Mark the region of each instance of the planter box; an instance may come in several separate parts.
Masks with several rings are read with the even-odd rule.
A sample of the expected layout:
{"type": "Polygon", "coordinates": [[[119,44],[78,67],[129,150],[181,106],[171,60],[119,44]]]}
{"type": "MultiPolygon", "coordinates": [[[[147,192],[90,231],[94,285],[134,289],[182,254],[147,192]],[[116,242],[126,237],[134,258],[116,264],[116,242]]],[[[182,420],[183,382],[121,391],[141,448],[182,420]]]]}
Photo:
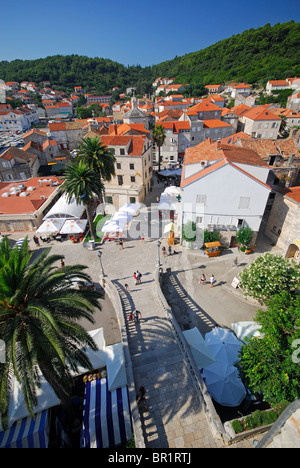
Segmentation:
{"type": "Polygon", "coordinates": [[[243,417],[229,421],[225,422],[224,425],[225,433],[228,440],[227,443],[229,445],[254,436],[256,434],[266,432],[273,426],[273,424],[263,425],[265,426],[260,426],[256,428],[244,431],[240,433],[236,433],[232,426],[232,422],[237,420],[238,421],[245,419],[245,415],[243,417]]]}

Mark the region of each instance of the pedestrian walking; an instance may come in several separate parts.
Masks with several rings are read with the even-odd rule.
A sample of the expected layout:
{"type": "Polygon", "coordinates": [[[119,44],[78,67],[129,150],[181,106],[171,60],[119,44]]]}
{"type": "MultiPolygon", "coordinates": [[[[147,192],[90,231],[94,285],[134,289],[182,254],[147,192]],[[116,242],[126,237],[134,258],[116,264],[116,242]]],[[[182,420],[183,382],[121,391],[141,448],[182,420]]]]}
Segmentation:
{"type": "Polygon", "coordinates": [[[166,249],[164,245],[162,248],[162,253],[164,258],[166,254],[166,249]]]}
{"type": "Polygon", "coordinates": [[[128,293],[129,292],[129,288],[128,284],[125,284],[124,287],[125,292],[128,293]]]}
{"type": "Polygon", "coordinates": [[[171,255],[172,254],[172,250],[171,245],[169,245],[168,250],[168,255],[171,255]]]}
{"type": "Polygon", "coordinates": [[[135,271],[133,275],[133,276],[135,280],[135,285],[137,285],[137,275],[135,271]]]}
{"type": "Polygon", "coordinates": [[[140,311],[136,309],[133,313],[134,319],[136,324],[137,322],[138,324],[139,320],[143,317],[142,316],[140,311]]]}
{"type": "Polygon", "coordinates": [[[202,274],[202,275],[199,282],[200,282],[201,285],[204,285],[206,282],[206,278],[204,274],[202,274]]]}
{"type": "Polygon", "coordinates": [[[61,267],[62,269],[65,265],[64,261],[65,260],[61,259],[61,267]]]}
{"type": "Polygon", "coordinates": [[[145,386],[141,386],[136,396],[136,402],[140,410],[145,411],[147,411],[148,410],[145,397],[146,391],[144,387],[145,386]]]}
{"type": "Polygon", "coordinates": [[[37,246],[40,246],[39,240],[37,236],[35,235],[34,234],[33,239],[34,241],[37,246]]]}
{"type": "Polygon", "coordinates": [[[129,315],[129,321],[132,321],[130,322],[134,321],[134,315],[132,311],[129,315]]]}
{"type": "Polygon", "coordinates": [[[136,273],[137,284],[141,284],[141,281],[142,275],[138,270],[136,273]]]}
{"type": "Polygon", "coordinates": [[[210,278],[210,288],[214,287],[215,279],[214,275],[212,274],[210,278]]]}
{"type": "Polygon", "coordinates": [[[123,243],[123,239],[121,238],[119,238],[119,248],[122,249],[124,248],[123,243]]]}
{"type": "Polygon", "coordinates": [[[145,242],[145,238],[143,232],[141,235],[141,242],[144,243],[145,242]]]}
{"type": "Polygon", "coordinates": [[[233,262],[233,265],[231,266],[238,266],[238,259],[236,256],[233,262]]]}

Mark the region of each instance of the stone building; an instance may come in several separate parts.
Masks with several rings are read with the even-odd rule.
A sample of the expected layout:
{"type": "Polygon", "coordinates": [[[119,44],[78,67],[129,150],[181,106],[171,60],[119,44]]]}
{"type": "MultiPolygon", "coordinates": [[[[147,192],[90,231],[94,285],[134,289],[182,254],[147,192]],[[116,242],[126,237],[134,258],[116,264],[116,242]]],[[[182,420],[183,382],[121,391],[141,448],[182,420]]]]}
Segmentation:
{"type": "Polygon", "coordinates": [[[107,204],[113,204],[117,209],[125,203],[142,203],[149,192],[151,188],[152,170],[152,144],[150,139],[145,135],[101,135],[101,141],[114,155],[116,159],[115,166],[115,175],[110,182],[105,182],[105,199],[107,204]]]}
{"type": "Polygon", "coordinates": [[[265,230],[265,235],[283,251],[283,255],[288,258],[294,258],[300,263],[300,186],[286,188],[276,192],[275,197],[265,230]]]}

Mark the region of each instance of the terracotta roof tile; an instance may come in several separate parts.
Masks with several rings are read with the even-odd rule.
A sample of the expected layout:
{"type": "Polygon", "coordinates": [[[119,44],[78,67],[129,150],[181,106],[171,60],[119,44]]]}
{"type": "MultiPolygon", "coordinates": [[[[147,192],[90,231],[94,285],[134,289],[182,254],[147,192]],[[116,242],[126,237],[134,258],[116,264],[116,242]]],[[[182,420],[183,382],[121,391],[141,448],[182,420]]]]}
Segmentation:
{"type": "Polygon", "coordinates": [[[255,121],[258,120],[281,120],[280,117],[279,117],[269,110],[262,106],[258,106],[258,107],[251,108],[250,110],[244,113],[244,117],[248,118],[255,121]]]}
{"type": "Polygon", "coordinates": [[[219,142],[214,142],[208,139],[203,142],[193,147],[187,148],[185,152],[184,165],[197,163],[203,160],[210,161],[217,161],[225,158],[232,162],[252,165],[264,167],[269,167],[254,150],[246,148],[241,148],[235,145],[230,145],[219,142]]]}

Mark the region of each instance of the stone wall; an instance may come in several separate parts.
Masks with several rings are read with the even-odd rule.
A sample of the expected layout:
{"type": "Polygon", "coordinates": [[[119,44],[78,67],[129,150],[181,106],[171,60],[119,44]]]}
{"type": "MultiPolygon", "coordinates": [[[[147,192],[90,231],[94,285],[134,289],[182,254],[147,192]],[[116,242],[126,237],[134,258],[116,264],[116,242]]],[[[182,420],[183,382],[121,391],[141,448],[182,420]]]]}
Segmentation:
{"type": "Polygon", "coordinates": [[[300,205],[288,198],[278,193],[277,193],[269,216],[265,231],[265,235],[275,244],[286,253],[291,244],[296,244],[300,249],[300,205]]]}

